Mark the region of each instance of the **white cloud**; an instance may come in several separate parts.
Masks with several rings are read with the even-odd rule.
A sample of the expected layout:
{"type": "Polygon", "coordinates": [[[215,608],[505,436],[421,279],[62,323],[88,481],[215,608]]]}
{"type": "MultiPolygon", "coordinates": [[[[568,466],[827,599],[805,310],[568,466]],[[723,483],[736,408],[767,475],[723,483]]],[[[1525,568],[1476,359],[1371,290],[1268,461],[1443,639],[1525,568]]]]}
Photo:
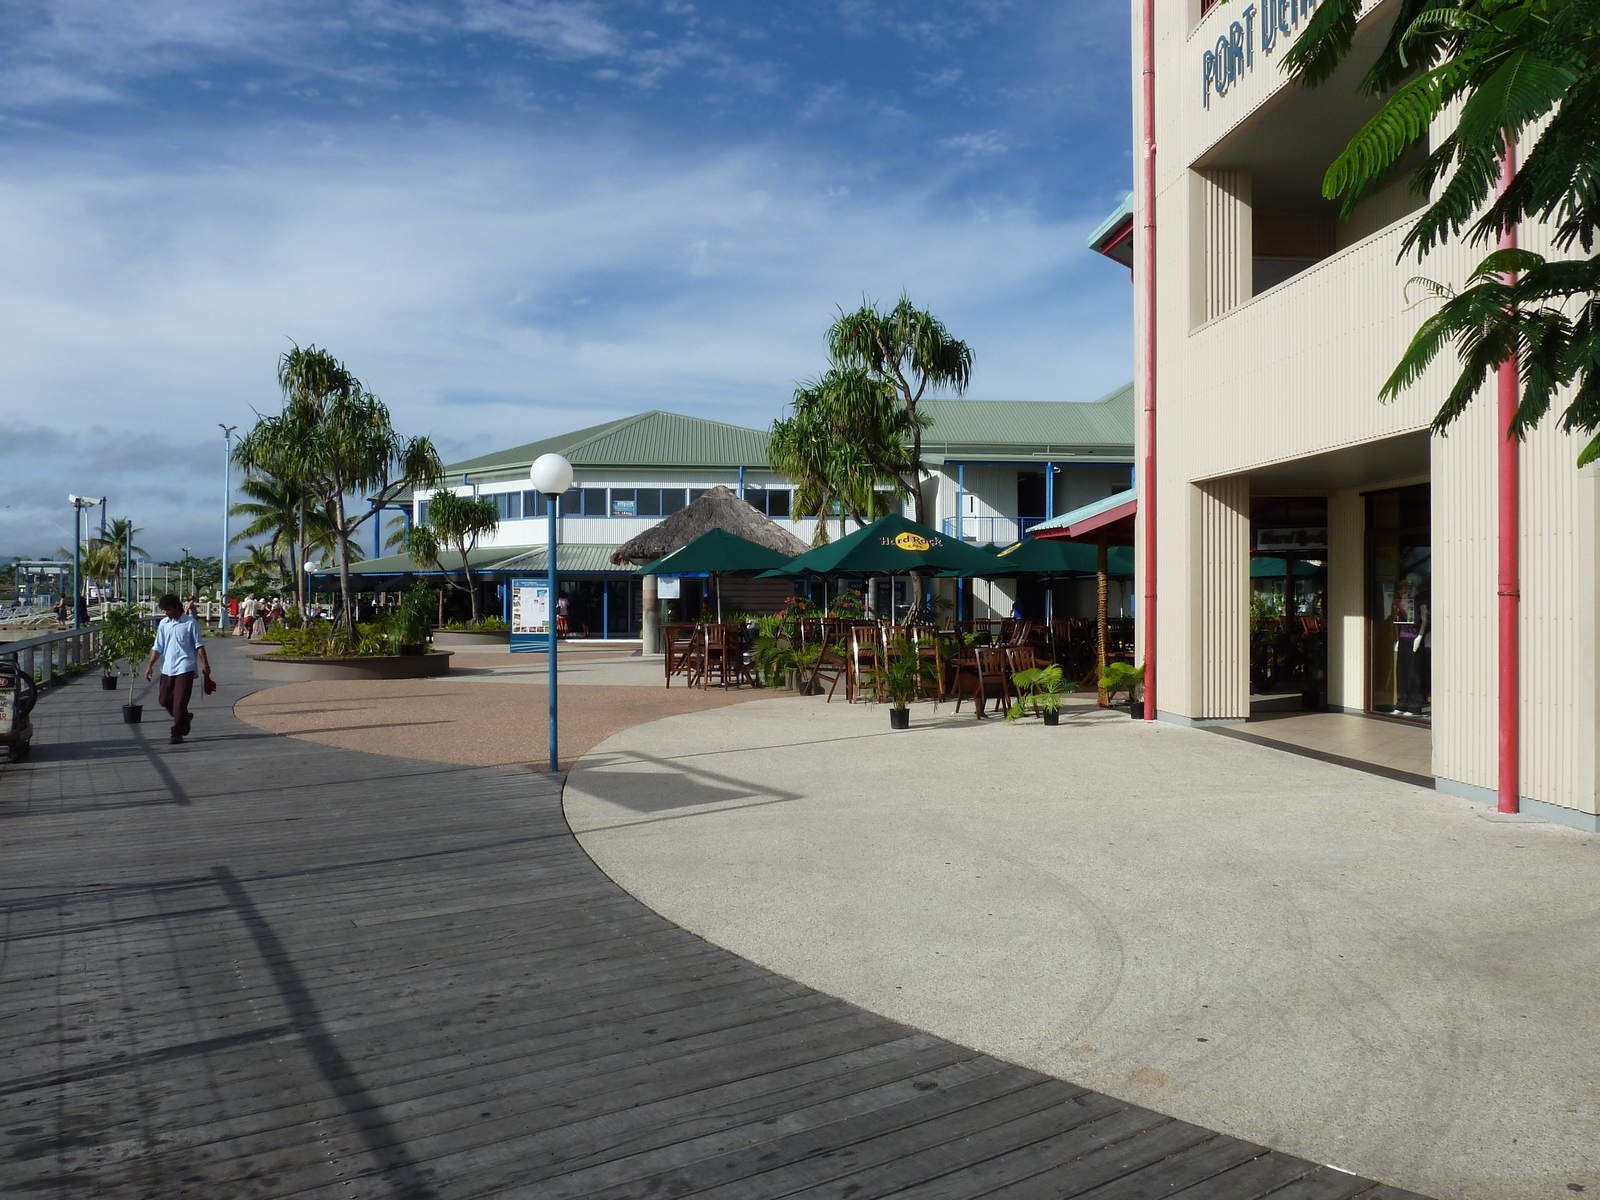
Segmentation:
{"type": "Polygon", "coordinates": [[[1004,153],[1011,148],[1009,139],[997,129],[960,135],[941,140],[938,144],[943,149],[960,153],[965,157],[972,158],[1004,153]]]}
{"type": "Polygon", "coordinates": [[[464,0],[462,27],[471,32],[498,33],[539,48],[558,56],[576,58],[619,55],[624,49],[623,38],[615,28],[600,17],[594,5],[563,0],[464,0]]]}
{"type": "MultiPolygon", "coordinates": [[[[1086,400],[1129,376],[1127,283],[1082,247],[1091,219],[1057,223],[1005,203],[950,211],[934,186],[908,195],[845,187],[820,165],[764,147],[683,160],[616,137],[561,140],[446,128],[398,141],[330,139],[319,148],[289,150],[265,135],[189,167],[151,168],[146,159],[15,150],[0,176],[0,323],[0,428],[35,427],[34,451],[12,465],[14,482],[122,493],[159,545],[200,537],[211,524],[210,444],[218,420],[241,424],[277,404],[272,365],[291,339],[332,347],[392,406],[404,431],[432,433],[456,457],[657,406],[763,427],[781,410],[795,382],[823,366],[823,330],[837,306],[908,290],[976,348],[976,397],[1086,400]],[[89,428],[104,430],[91,452],[69,438],[89,428]]],[[[0,511],[0,554],[40,545],[16,509],[0,511]]]]}

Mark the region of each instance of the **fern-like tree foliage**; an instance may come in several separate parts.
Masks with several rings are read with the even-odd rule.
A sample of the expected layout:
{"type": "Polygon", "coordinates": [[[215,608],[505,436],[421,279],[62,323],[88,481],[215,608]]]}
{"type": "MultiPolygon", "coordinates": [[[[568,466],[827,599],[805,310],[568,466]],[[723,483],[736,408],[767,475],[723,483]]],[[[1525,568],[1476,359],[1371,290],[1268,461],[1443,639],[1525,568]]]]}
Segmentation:
{"type": "Polygon", "coordinates": [[[409,531],[405,543],[407,551],[416,563],[444,572],[452,587],[466,592],[470,596],[471,620],[474,626],[481,623],[480,598],[468,556],[479,538],[495,531],[499,523],[499,511],[495,501],[488,497],[464,497],[447,490],[433,493],[429,500],[426,522],[409,531]],[[440,560],[442,553],[451,549],[459,556],[463,581],[457,581],[454,572],[444,567],[440,560]]]}
{"type": "MultiPolygon", "coordinates": [[[[1549,413],[1559,393],[1566,403],[1559,422],[1564,430],[1591,436],[1577,460],[1580,466],[1600,458],[1600,388],[1594,369],[1600,356],[1600,256],[1593,255],[1600,218],[1600,0],[1401,0],[1397,20],[1380,54],[1362,81],[1362,91],[1388,97],[1379,112],[1359,131],[1325,175],[1324,195],[1342,200],[1345,214],[1413,147],[1423,143],[1437,118],[1459,105],[1456,127],[1433,144],[1409,183],[1414,192],[1432,197],[1405,241],[1402,254],[1426,255],[1452,238],[1487,247],[1523,220],[1549,223],[1562,259],[1519,250],[1496,250],[1485,256],[1460,291],[1418,279],[1439,304],[1424,322],[1380,394],[1389,400],[1414,384],[1433,360],[1454,345],[1461,372],[1432,424],[1441,433],[1460,415],[1498,366],[1515,353],[1519,367],[1520,403],[1506,436],[1521,439],[1549,413]],[[1495,196],[1504,149],[1533,141],[1505,191],[1495,196]]],[[[1300,83],[1313,87],[1326,80],[1351,49],[1361,0],[1323,0],[1284,65],[1300,83]]]]}

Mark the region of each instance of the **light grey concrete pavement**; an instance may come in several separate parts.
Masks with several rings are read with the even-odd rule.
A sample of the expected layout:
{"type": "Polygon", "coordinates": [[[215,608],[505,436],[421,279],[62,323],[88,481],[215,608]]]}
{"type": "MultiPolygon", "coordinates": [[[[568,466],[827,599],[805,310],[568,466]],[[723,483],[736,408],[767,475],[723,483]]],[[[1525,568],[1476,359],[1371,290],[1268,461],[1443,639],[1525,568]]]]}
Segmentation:
{"type": "Polygon", "coordinates": [[[728,949],[815,987],[967,1045],[1234,1135],[1449,1200],[1521,1200],[1600,1191],[1600,1016],[1595,992],[1600,953],[1600,837],[1549,824],[1494,824],[1457,798],[1198,731],[1075,707],[1055,729],[916,710],[911,732],[890,733],[886,709],[788,697],[669,718],[620,732],[583,757],[568,777],[566,813],[585,848],[613,878],[662,914],[728,949]]]}

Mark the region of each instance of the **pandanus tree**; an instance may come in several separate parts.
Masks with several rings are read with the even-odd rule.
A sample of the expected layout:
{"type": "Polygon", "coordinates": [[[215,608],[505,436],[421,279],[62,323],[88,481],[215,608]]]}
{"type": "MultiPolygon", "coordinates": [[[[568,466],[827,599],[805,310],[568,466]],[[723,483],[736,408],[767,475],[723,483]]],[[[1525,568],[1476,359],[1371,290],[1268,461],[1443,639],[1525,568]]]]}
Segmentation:
{"type": "Polygon", "coordinates": [[[470,598],[471,621],[475,626],[481,622],[480,600],[469,557],[479,538],[495,531],[499,523],[499,510],[495,501],[486,497],[464,497],[447,490],[433,493],[429,500],[426,522],[412,529],[407,537],[406,547],[413,560],[444,572],[452,587],[466,592],[470,598]],[[439,559],[446,549],[456,552],[460,559],[463,582],[456,579],[455,572],[444,567],[439,559]]]}
{"type": "MultiPolygon", "coordinates": [[[[236,446],[235,459],[247,472],[246,486],[241,488],[248,496],[250,480],[267,482],[276,494],[271,500],[257,499],[257,503],[279,503],[293,511],[290,559],[294,566],[296,597],[302,612],[306,604],[305,577],[300,567],[317,543],[334,550],[334,541],[328,514],[314,515],[317,499],[311,483],[315,470],[314,429],[332,401],[359,393],[362,384],[334,354],[313,344],[304,348],[295,344],[278,359],[277,380],[288,413],[291,408],[300,416],[296,423],[273,428],[270,437],[248,435],[236,446]]],[[[265,514],[246,513],[256,518],[265,514]]],[[[261,536],[262,530],[248,536],[261,536]]]]}
{"type": "Polygon", "coordinates": [[[882,311],[873,303],[864,303],[857,311],[841,314],[829,331],[828,344],[836,372],[860,371],[863,378],[893,398],[894,415],[875,394],[854,411],[882,421],[865,429],[868,449],[878,458],[877,466],[884,475],[892,476],[913,500],[916,522],[926,524],[926,507],[923,486],[922,435],[928,423],[918,406],[929,393],[947,390],[959,396],[964,393],[972,375],[973,353],[966,343],[951,337],[945,325],[928,311],[917,309],[904,293],[893,307],[882,311]],[[891,447],[886,440],[896,434],[907,438],[903,445],[891,447]]]}
{"type": "MultiPolygon", "coordinates": [[[[1553,222],[1554,246],[1564,254],[1580,248],[1584,256],[1550,257],[1520,249],[1496,249],[1483,258],[1461,288],[1417,279],[1439,305],[1424,321],[1379,394],[1390,399],[1416,383],[1431,362],[1453,344],[1460,370],[1432,425],[1442,433],[1482,391],[1489,374],[1515,354],[1519,364],[1520,401],[1511,428],[1501,435],[1522,438],[1548,414],[1558,391],[1565,392],[1561,428],[1592,436],[1577,460],[1582,466],[1600,457],[1600,289],[1600,255],[1593,254],[1600,229],[1600,189],[1595,188],[1595,164],[1600,155],[1600,5],[1591,0],[1401,0],[1394,26],[1359,87],[1387,100],[1325,173],[1324,196],[1342,200],[1345,215],[1416,146],[1427,152],[1408,184],[1414,193],[1431,197],[1404,241],[1401,253],[1425,259],[1431,250],[1455,238],[1486,247],[1524,221],[1553,222]],[[1502,191],[1499,187],[1503,157],[1526,136],[1533,142],[1502,191]],[[1460,114],[1443,135],[1428,141],[1437,121],[1460,114]]],[[[1363,0],[1322,0],[1304,32],[1285,58],[1285,68],[1306,87],[1324,83],[1352,49],[1363,0]]]]}
{"type": "MultiPolygon", "coordinates": [[[[402,437],[394,428],[388,408],[327,351],[296,349],[280,361],[279,380],[286,396],[282,413],[261,417],[236,447],[236,458],[248,468],[291,482],[304,496],[302,512],[316,504],[325,514],[338,562],[343,620],[352,633],[354,621],[349,570],[354,537],[362,525],[408,489],[434,486],[442,476],[442,465],[432,442],[427,437],[402,437]]],[[[305,546],[305,522],[302,516],[300,546],[305,546]]]]}
{"type": "Polygon", "coordinates": [[[818,515],[816,544],[827,541],[826,520],[829,510],[837,510],[842,537],[847,515],[861,525],[886,513],[889,504],[878,485],[889,484],[895,496],[909,495],[911,419],[888,386],[860,367],[831,369],[817,380],[803,384],[794,391],[792,415],[775,422],[769,434],[769,460],[774,469],[793,479],[797,485],[793,511],[799,516],[818,515]]]}

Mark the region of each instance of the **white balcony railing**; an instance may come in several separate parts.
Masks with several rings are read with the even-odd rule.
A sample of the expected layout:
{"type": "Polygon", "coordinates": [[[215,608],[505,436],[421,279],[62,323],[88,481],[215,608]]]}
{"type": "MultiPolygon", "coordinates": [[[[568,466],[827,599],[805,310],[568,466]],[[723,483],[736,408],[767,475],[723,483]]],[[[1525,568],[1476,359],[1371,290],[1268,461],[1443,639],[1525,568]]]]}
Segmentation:
{"type": "Polygon", "coordinates": [[[1029,529],[1046,519],[1041,516],[964,516],[943,518],[941,531],[947,536],[981,544],[992,543],[1000,545],[1009,545],[1022,539],[1029,529]]]}

